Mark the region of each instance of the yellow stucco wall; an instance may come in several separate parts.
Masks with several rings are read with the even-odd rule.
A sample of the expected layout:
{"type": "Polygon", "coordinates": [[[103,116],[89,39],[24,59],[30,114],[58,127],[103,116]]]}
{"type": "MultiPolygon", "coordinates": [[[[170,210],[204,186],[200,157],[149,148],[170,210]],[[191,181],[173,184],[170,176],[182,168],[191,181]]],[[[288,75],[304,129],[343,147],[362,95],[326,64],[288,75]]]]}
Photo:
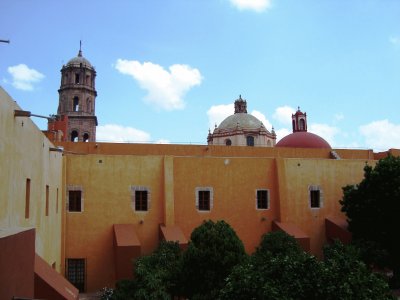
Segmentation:
{"type": "Polygon", "coordinates": [[[312,254],[321,255],[321,246],[326,243],[325,232],[325,217],[332,216],[345,218],[345,215],[340,211],[341,207],[339,200],[341,200],[343,195],[342,188],[349,184],[357,184],[362,180],[364,172],[363,169],[367,161],[371,165],[375,165],[375,161],[357,160],[336,160],[291,158],[293,159],[279,159],[278,164],[280,195],[280,205],[281,209],[280,222],[286,222],[293,223],[310,237],[310,247],[312,254]],[[322,192],[322,202],[320,208],[310,208],[309,191],[308,186],[315,185],[319,186],[322,192]]]}
{"type": "Polygon", "coordinates": [[[11,97],[0,87],[0,228],[25,227],[35,227],[36,235],[35,246],[36,252],[51,265],[55,263],[56,269],[60,271],[61,261],[61,222],[62,208],[61,199],[63,186],[62,181],[62,153],[49,151],[49,147],[54,147],[32,121],[27,117],[14,117],[14,109],[21,109],[11,97]],[[29,218],[25,218],[26,178],[31,179],[30,193],[29,218]],[[49,188],[49,207],[48,216],[46,216],[46,184],[49,188]],[[56,212],[57,203],[58,196],[58,212],[56,212]]]}
{"type": "Polygon", "coordinates": [[[273,221],[292,223],[310,237],[311,253],[321,255],[321,248],[325,242],[325,216],[341,216],[339,200],[342,198],[342,186],[358,183],[362,179],[364,163],[374,164],[369,150],[340,150],[341,157],[349,157],[349,159],[333,160],[326,149],[260,149],[245,147],[125,144],[65,143],[66,190],[71,186],[81,186],[83,191],[84,211],[80,213],[66,213],[65,240],[65,258],[85,258],[87,263],[87,291],[94,291],[105,286],[112,286],[115,280],[112,224],[133,224],[142,248],[142,254],[147,254],[154,250],[159,241],[159,224],[178,225],[188,240],[192,231],[205,220],[224,220],[230,224],[244,243],[247,252],[252,253],[258,245],[263,234],[270,231],[273,221]],[[151,204],[148,212],[135,212],[131,206],[131,186],[147,187],[151,195],[151,204]],[[196,210],[196,188],[213,188],[213,208],[207,212],[196,210]],[[319,185],[323,192],[322,208],[310,209],[308,185],[319,185]],[[256,189],[269,189],[270,205],[268,210],[256,210],[256,189]]]}

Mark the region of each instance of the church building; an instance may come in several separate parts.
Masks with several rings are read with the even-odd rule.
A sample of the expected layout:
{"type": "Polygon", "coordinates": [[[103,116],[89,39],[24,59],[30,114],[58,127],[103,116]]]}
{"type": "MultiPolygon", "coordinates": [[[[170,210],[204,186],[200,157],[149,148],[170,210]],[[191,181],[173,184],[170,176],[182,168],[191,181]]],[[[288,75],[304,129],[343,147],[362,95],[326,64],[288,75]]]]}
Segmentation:
{"type": "Polygon", "coordinates": [[[260,120],[247,113],[247,102],[240,96],[235,102],[234,114],[228,117],[210,133],[205,145],[144,144],[126,143],[101,143],[96,141],[97,118],[95,112],[96,93],[95,85],[96,71],[79,49],[78,55],[62,66],[57,115],[49,121],[48,130],[43,135],[27,114],[15,114],[23,109],[0,87],[0,237],[0,300],[17,297],[48,299],[78,299],[78,292],[95,292],[105,287],[114,287],[117,280],[132,277],[132,261],[155,250],[161,240],[176,241],[184,248],[189,244],[192,231],[206,220],[224,220],[229,223],[243,242],[247,252],[252,253],[259,244],[262,235],[273,230],[282,230],[295,237],[303,249],[317,256],[322,256],[322,246],[336,238],[348,243],[351,238],[339,201],[342,197],[342,187],[362,181],[365,164],[374,166],[378,160],[390,154],[399,156],[400,150],[392,149],[377,154],[371,150],[349,149],[333,149],[323,138],[307,131],[307,115],[299,109],[292,115],[293,133],[278,141],[274,130],[268,131],[260,120]]]}

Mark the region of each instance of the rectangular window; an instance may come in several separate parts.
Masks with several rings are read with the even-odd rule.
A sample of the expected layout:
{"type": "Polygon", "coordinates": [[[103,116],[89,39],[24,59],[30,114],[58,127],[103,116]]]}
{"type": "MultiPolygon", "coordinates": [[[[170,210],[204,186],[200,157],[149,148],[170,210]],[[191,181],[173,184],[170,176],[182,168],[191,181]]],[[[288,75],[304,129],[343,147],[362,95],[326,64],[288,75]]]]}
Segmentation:
{"type": "Polygon", "coordinates": [[[46,193],[45,198],[46,196],[45,209],[45,215],[48,216],[49,214],[49,187],[50,186],[46,185],[46,193]]]}
{"type": "Polygon", "coordinates": [[[68,211],[71,212],[81,212],[82,210],[82,198],[82,192],[79,190],[70,190],[69,192],[68,211]]]}
{"type": "Polygon", "coordinates": [[[310,191],[310,204],[311,208],[319,208],[320,206],[320,191],[318,190],[314,190],[310,191]]]}
{"type": "Polygon", "coordinates": [[[269,191],[267,190],[257,190],[257,209],[269,209],[269,191]]]}
{"type": "Polygon", "coordinates": [[[148,209],[148,191],[146,190],[136,190],[135,193],[135,210],[138,211],[147,211],[148,209]]]}
{"type": "Polygon", "coordinates": [[[309,188],[309,198],[310,208],[321,208],[322,206],[322,191],[319,185],[310,185],[309,188]]]}
{"type": "Polygon", "coordinates": [[[203,191],[198,191],[198,209],[202,211],[209,211],[210,209],[210,191],[209,191],[201,190],[203,191]]]}
{"type": "Polygon", "coordinates": [[[80,80],[80,78],[79,74],[76,73],[75,76],[75,84],[79,84],[80,80]]]}
{"type": "Polygon", "coordinates": [[[204,212],[211,211],[213,207],[213,188],[211,187],[196,187],[195,190],[196,203],[196,207],[198,211],[202,211],[204,212]]]}
{"type": "Polygon", "coordinates": [[[26,186],[25,203],[25,218],[28,219],[30,214],[30,189],[31,181],[28,177],[26,180],[26,186]]]}
{"type": "Polygon", "coordinates": [[[84,259],[78,258],[80,259],[67,259],[66,277],[79,291],[80,293],[85,292],[85,259],[84,259]]]}

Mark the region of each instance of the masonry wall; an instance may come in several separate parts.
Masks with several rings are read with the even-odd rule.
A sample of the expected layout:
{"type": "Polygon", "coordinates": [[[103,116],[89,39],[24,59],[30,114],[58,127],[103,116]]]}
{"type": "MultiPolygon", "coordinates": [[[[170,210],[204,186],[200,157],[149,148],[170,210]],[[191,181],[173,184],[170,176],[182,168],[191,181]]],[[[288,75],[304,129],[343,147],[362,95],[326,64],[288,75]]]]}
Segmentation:
{"type": "Polygon", "coordinates": [[[362,179],[365,163],[375,164],[369,159],[370,151],[341,150],[342,157],[348,156],[352,159],[333,160],[326,149],[291,149],[208,146],[79,143],[63,143],[67,154],[65,158],[66,188],[82,187],[83,212],[67,212],[65,231],[65,258],[86,258],[86,291],[95,291],[105,286],[113,286],[115,282],[115,271],[113,247],[113,224],[133,224],[135,232],[140,242],[142,254],[150,254],[159,244],[159,224],[177,225],[188,240],[192,231],[205,220],[224,220],[230,224],[244,243],[247,252],[252,253],[258,245],[263,234],[271,231],[273,221],[292,224],[310,238],[310,249],[313,254],[320,255],[322,246],[325,242],[325,217],[332,216],[343,218],[339,202],[342,197],[342,186],[357,183],[362,179]],[[132,207],[132,185],[146,188],[150,195],[150,203],[148,212],[136,212],[132,207]],[[199,211],[196,207],[196,188],[212,188],[212,206],[211,211],[199,211]],[[318,185],[324,193],[321,208],[310,209],[309,185],[318,185]],[[260,211],[256,207],[256,189],[267,189],[269,193],[269,209],[260,211]]]}
{"type": "Polygon", "coordinates": [[[0,229],[23,227],[35,228],[36,233],[35,244],[35,251],[51,265],[55,264],[56,269],[60,271],[61,261],[61,221],[62,209],[61,200],[63,186],[62,181],[62,153],[50,151],[50,148],[54,147],[32,121],[27,117],[14,117],[14,109],[21,110],[17,103],[0,87],[0,229]],[[27,207],[26,194],[27,179],[30,179],[29,205],[27,207]],[[48,203],[46,211],[46,186],[48,186],[48,203]]]}

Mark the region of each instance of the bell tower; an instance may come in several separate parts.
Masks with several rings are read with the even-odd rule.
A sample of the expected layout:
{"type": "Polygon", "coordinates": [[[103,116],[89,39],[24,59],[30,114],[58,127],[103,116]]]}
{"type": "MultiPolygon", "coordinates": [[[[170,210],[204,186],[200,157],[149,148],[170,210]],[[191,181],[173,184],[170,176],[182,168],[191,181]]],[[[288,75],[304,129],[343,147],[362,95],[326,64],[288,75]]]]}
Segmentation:
{"type": "Polygon", "coordinates": [[[300,107],[298,107],[298,109],[295,114],[292,114],[292,122],[293,132],[307,132],[307,114],[300,111],[300,107]]]}
{"type": "Polygon", "coordinates": [[[95,87],[95,83],[96,71],[89,61],[83,57],[81,47],[80,48],[77,56],[69,60],[67,64],[62,66],[61,73],[61,83],[59,91],[59,103],[57,113],[57,117],[66,122],[64,136],[63,140],[77,142],[88,142],[96,141],[96,126],[98,125],[97,118],[95,114],[95,104],[97,93],[95,87]]]}

